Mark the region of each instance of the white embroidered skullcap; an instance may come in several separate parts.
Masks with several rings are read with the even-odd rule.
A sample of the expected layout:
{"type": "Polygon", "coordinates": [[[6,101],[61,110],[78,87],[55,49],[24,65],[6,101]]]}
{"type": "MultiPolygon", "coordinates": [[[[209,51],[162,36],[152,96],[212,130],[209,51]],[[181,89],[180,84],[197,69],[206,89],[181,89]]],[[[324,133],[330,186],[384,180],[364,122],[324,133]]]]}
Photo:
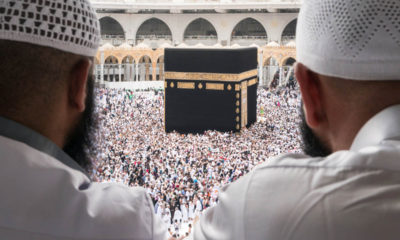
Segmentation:
{"type": "Polygon", "coordinates": [[[95,11],[87,0],[0,0],[0,39],[24,42],[58,49],[63,51],[85,56],[91,57],[95,56],[98,48],[100,37],[99,23],[95,11]]]}
{"type": "Polygon", "coordinates": [[[297,34],[297,60],[312,70],[323,75],[355,80],[400,80],[400,0],[304,0],[298,19],[297,34]]]}

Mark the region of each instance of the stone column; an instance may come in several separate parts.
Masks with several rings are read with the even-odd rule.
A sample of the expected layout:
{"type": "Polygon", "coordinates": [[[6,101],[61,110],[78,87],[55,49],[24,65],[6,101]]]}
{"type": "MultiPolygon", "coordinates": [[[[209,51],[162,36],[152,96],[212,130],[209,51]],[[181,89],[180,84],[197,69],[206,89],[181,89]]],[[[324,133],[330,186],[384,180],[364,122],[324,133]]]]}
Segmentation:
{"type": "MultiPolygon", "coordinates": [[[[118,64],[118,68],[119,72],[118,70],[119,74],[119,82],[123,81],[122,80],[121,75],[121,71],[122,69],[121,64],[118,64]]],[[[125,75],[125,77],[126,77],[126,76],[125,75]]]]}
{"type": "Polygon", "coordinates": [[[145,81],[151,80],[150,79],[150,67],[148,58],[145,58],[145,81]]]}
{"type": "Polygon", "coordinates": [[[100,80],[100,84],[103,85],[104,83],[104,52],[101,52],[100,57],[100,75],[101,73],[100,80]]]}
{"type": "Polygon", "coordinates": [[[163,62],[161,63],[160,61],[159,65],[160,63],[159,70],[160,80],[163,81],[164,79],[164,63],[163,62]]]}
{"type": "Polygon", "coordinates": [[[104,84],[104,64],[100,64],[100,84],[104,84]]]}
{"type": "Polygon", "coordinates": [[[259,73],[258,77],[259,83],[261,86],[261,82],[262,84],[264,74],[263,73],[263,51],[260,51],[258,55],[258,69],[259,67],[258,75],[259,73]]]}
{"type": "Polygon", "coordinates": [[[135,72],[136,77],[136,81],[139,81],[139,63],[136,63],[135,66],[136,71],[135,72]]]}
{"type": "Polygon", "coordinates": [[[153,77],[153,81],[155,81],[157,78],[156,79],[157,73],[156,69],[157,71],[157,62],[153,63],[152,64],[153,69],[152,73],[153,77]]]}
{"type": "Polygon", "coordinates": [[[283,67],[279,67],[280,72],[279,70],[280,74],[279,75],[279,82],[278,86],[281,86],[282,85],[283,77],[284,76],[283,73],[283,67]]]}

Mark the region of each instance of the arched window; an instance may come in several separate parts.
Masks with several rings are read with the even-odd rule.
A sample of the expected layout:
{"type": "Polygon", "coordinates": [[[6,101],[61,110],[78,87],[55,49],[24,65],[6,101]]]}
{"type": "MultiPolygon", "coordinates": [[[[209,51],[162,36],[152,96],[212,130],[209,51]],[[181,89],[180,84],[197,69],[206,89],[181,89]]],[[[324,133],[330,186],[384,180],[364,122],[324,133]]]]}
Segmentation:
{"type": "Polygon", "coordinates": [[[293,66],[293,65],[296,61],[297,60],[291,57],[290,57],[283,62],[283,66],[293,66]]]}
{"type": "Polygon", "coordinates": [[[275,58],[271,57],[265,60],[263,64],[263,74],[260,85],[274,88],[278,85],[279,81],[279,64],[277,60],[275,58]]]}
{"type": "Polygon", "coordinates": [[[119,39],[124,40],[125,38],[125,33],[122,27],[119,22],[114,19],[110,17],[104,17],[99,20],[100,24],[101,37],[105,40],[110,39],[119,39]]]}
{"type": "Polygon", "coordinates": [[[105,59],[104,68],[104,80],[110,82],[120,81],[119,80],[119,67],[118,60],[117,58],[113,56],[110,56],[105,59]]]}
{"type": "Polygon", "coordinates": [[[138,30],[136,34],[136,44],[138,44],[142,42],[144,42],[153,48],[155,48],[159,47],[162,43],[167,43],[171,44],[172,42],[172,34],[170,29],[166,23],[159,19],[155,18],[151,18],[142,23],[138,30]]]}
{"type": "Polygon", "coordinates": [[[294,70],[293,66],[296,61],[296,59],[290,57],[283,61],[282,68],[281,85],[286,85],[286,86],[291,88],[295,88],[297,82],[295,79],[294,70]]]}
{"type": "Polygon", "coordinates": [[[260,22],[252,18],[246,18],[238,23],[233,30],[231,36],[231,45],[236,44],[248,46],[254,43],[261,46],[267,44],[268,40],[267,32],[260,22]]]}
{"type": "Polygon", "coordinates": [[[186,44],[191,45],[195,45],[200,43],[206,45],[213,45],[217,43],[218,39],[216,30],[212,24],[208,21],[202,18],[198,18],[190,23],[186,28],[184,34],[184,40],[186,44]]]}
{"type": "Polygon", "coordinates": [[[296,35],[297,19],[296,19],[292,21],[291,21],[285,28],[282,34],[281,39],[282,44],[284,45],[291,41],[295,40],[296,35]]]}

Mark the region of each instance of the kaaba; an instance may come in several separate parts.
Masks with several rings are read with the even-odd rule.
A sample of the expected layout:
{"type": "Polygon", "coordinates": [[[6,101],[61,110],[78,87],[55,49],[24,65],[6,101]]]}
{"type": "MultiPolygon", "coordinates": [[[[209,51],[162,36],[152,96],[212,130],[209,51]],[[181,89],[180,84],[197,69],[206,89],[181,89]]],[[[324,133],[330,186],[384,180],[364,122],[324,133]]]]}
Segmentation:
{"type": "Polygon", "coordinates": [[[257,48],[225,49],[192,49],[166,48],[165,53],[165,107],[165,128],[166,132],[176,131],[180,133],[201,133],[207,130],[215,130],[223,132],[238,132],[256,122],[257,114],[257,89],[258,85],[257,70],[257,48]]]}

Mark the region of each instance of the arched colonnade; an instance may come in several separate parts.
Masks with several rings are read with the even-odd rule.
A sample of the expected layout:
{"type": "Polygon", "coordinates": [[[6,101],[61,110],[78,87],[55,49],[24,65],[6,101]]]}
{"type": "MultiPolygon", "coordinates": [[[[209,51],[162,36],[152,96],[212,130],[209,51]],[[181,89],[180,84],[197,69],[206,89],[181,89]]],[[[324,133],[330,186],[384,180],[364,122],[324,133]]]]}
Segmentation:
{"type": "MultiPolygon", "coordinates": [[[[134,81],[159,81],[164,80],[164,48],[154,49],[121,49],[115,48],[103,50],[98,52],[95,58],[95,70],[96,80],[101,83],[105,81],[111,82],[134,81]]],[[[265,86],[269,86],[273,83],[279,86],[283,84],[287,84],[293,77],[293,64],[296,60],[296,47],[282,47],[264,47],[258,49],[259,75],[260,85],[265,86]]]]}
{"type": "Polygon", "coordinates": [[[193,17],[182,19],[181,30],[176,31],[176,27],[169,26],[172,24],[165,19],[169,18],[158,18],[153,16],[145,19],[134,29],[129,29],[130,34],[128,34],[126,27],[121,21],[111,15],[101,17],[100,22],[101,32],[103,40],[112,40],[113,36],[118,39],[111,41],[117,45],[129,40],[130,44],[137,45],[144,41],[148,41],[153,49],[157,46],[158,47],[163,43],[167,43],[172,45],[177,42],[192,45],[201,44],[210,46],[222,42],[225,38],[228,42],[228,46],[233,44],[246,45],[250,43],[254,43],[260,46],[266,45],[270,40],[286,43],[295,37],[295,31],[297,23],[297,17],[289,18],[289,21],[283,20],[281,28],[278,32],[274,32],[271,39],[268,27],[271,21],[261,21],[265,19],[258,16],[252,17],[241,16],[237,18],[226,27],[219,26],[221,23],[212,18],[206,17],[193,17]]]}

